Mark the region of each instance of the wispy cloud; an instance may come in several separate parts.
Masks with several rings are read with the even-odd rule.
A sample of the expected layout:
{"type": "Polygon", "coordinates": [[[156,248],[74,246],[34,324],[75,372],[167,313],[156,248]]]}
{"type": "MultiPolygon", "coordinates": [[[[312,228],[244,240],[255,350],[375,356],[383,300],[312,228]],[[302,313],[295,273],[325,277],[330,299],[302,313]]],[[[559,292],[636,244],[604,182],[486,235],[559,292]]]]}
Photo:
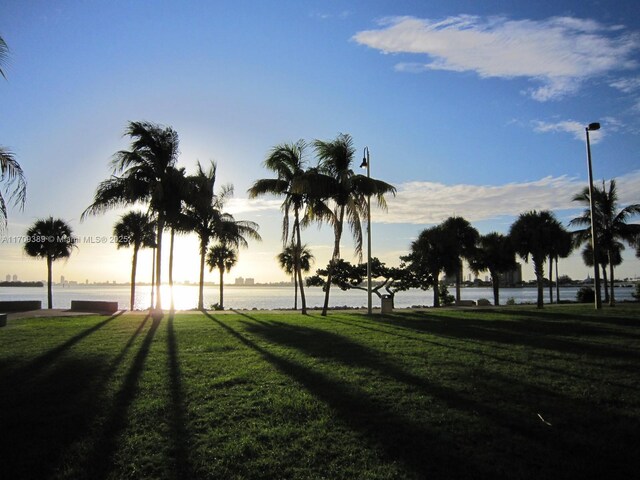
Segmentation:
{"type": "MultiPolygon", "coordinates": [[[[572,120],[567,120],[552,123],[541,121],[533,121],[535,131],[540,133],[561,132],[570,133],[576,140],[585,141],[585,124],[583,123],[572,120]]],[[[591,143],[597,143],[604,137],[601,130],[590,132],[590,139],[591,143]]]]}
{"type": "Polygon", "coordinates": [[[632,93],[636,91],[640,90],[640,76],[635,76],[637,77],[623,78],[619,79],[609,84],[613,87],[625,93],[632,93]]]}
{"type": "MultiPolygon", "coordinates": [[[[436,224],[453,215],[463,216],[470,221],[494,220],[515,216],[526,211],[547,209],[557,211],[581,208],[570,199],[587,185],[585,181],[565,176],[555,177],[550,176],[535,181],[494,185],[473,185],[465,184],[449,185],[433,182],[410,182],[399,185],[397,195],[388,199],[388,212],[376,211],[373,216],[374,222],[389,224],[436,224]]],[[[232,214],[263,212],[270,211],[274,213],[280,210],[281,201],[260,199],[252,200],[239,198],[229,202],[229,210],[232,214]]],[[[640,170],[616,178],[621,206],[638,202],[637,193],[640,189],[640,170]]]]}
{"type": "MultiPolygon", "coordinates": [[[[388,212],[376,214],[375,221],[382,223],[428,224],[438,223],[450,216],[455,215],[463,216],[470,221],[494,220],[504,217],[516,216],[525,211],[547,209],[556,211],[578,208],[571,198],[585,187],[585,181],[565,176],[548,177],[535,181],[493,186],[489,185],[448,185],[431,182],[412,182],[403,184],[399,187],[397,196],[388,200],[388,212]]],[[[636,203],[640,184],[640,170],[617,179],[621,205],[636,203]]]]}
{"type": "Polygon", "coordinates": [[[640,47],[640,35],[629,32],[622,26],[606,26],[596,21],[569,17],[554,17],[542,21],[526,20],[512,20],[503,16],[486,18],[460,14],[440,21],[410,17],[395,17],[381,21],[381,29],[358,32],[353,38],[356,42],[387,53],[404,53],[423,54],[431,57],[428,63],[398,63],[395,68],[404,72],[419,72],[427,70],[473,71],[483,78],[494,77],[509,78],[524,77],[542,84],[528,91],[532,98],[542,101],[558,98],[576,91],[584,80],[600,76],[615,71],[634,68],[638,65],[632,56],[640,47]]]}

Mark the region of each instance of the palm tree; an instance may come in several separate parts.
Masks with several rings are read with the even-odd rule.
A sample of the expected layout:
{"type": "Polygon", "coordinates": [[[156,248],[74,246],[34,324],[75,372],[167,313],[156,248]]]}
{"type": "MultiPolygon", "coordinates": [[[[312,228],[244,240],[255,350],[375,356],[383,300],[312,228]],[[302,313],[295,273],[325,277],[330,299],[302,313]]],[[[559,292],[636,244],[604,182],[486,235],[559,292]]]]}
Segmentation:
{"type": "Polygon", "coordinates": [[[434,307],[440,307],[440,301],[439,274],[444,270],[453,270],[456,263],[452,258],[448,251],[447,236],[440,224],[426,229],[421,232],[416,240],[411,243],[411,253],[405,257],[400,258],[407,263],[407,268],[411,271],[419,278],[429,278],[429,283],[433,286],[434,294],[434,307]]]}
{"type": "Polygon", "coordinates": [[[168,269],[169,288],[171,297],[171,310],[174,310],[174,287],[173,275],[174,255],[175,233],[188,233],[190,230],[188,226],[188,221],[185,217],[184,210],[186,201],[189,196],[189,185],[184,168],[176,168],[174,167],[169,170],[168,175],[166,206],[166,224],[170,230],[169,262],[168,269]]]}
{"type": "MultiPolygon", "coordinates": [[[[0,146],[0,183],[5,183],[6,190],[15,183],[15,187],[10,195],[10,199],[14,199],[14,205],[22,209],[26,200],[26,180],[22,169],[12,153],[4,147],[0,146]]],[[[0,193],[0,230],[4,229],[7,225],[7,206],[1,191],[0,193]]]]}
{"type": "Polygon", "coordinates": [[[223,185],[218,194],[215,193],[216,170],[216,164],[212,161],[209,169],[206,173],[198,161],[196,175],[189,176],[187,180],[189,187],[189,195],[182,216],[182,228],[196,233],[200,241],[200,263],[198,309],[204,309],[204,271],[207,248],[210,242],[217,234],[224,217],[222,210],[227,197],[233,195],[233,185],[223,185]]]}
{"type": "Polygon", "coordinates": [[[26,234],[29,241],[25,244],[24,249],[27,255],[38,258],[45,258],[47,262],[47,297],[48,309],[52,309],[52,263],[56,260],[69,257],[76,242],[71,227],[63,220],[50,218],[37,220],[28,230],[26,234]]]}
{"type": "Polygon", "coordinates": [[[556,295],[556,303],[560,303],[559,277],[558,268],[558,258],[567,258],[571,253],[573,249],[572,234],[565,229],[559,222],[553,227],[554,231],[551,232],[552,238],[552,242],[550,246],[549,257],[549,287],[550,303],[553,304],[553,265],[555,260],[555,273],[556,295]]]}
{"type": "MultiPolygon", "coordinates": [[[[17,183],[14,189],[9,197],[14,200],[14,205],[22,209],[26,199],[26,182],[23,171],[12,152],[4,147],[0,146],[0,183],[4,183],[7,190],[13,183],[17,183]]],[[[7,227],[7,207],[4,198],[0,191],[0,231],[7,227]]],[[[0,75],[6,78],[5,74],[1,67],[8,57],[8,48],[3,38],[0,36],[0,75]]]]}
{"type": "Polygon", "coordinates": [[[479,237],[479,245],[470,264],[471,268],[476,274],[482,271],[488,270],[490,272],[495,306],[500,305],[499,296],[500,274],[510,271],[517,267],[515,256],[515,251],[511,243],[510,238],[500,233],[493,232],[479,237]]]}
{"type": "Polygon", "coordinates": [[[280,267],[288,274],[293,276],[294,286],[294,310],[297,310],[297,302],[298,278],[297,271],[309,272],[314,259],[314,257],[306,245],[302,245],[302,249],[298,249],[298,246],[292,242],[289,246],[285,247],[281,253],[277,257],[280,267]]]}
{"type": "MultiPolygon", "coordinates": [[[[604,181],[601,189],[596,186],[593,192],[596,239],[599,248],[597,257],[601,256],[600,251],[604,252],[609,266],[610,289],[609,302],[610,307],[615,304],[614,289],[614,270],[616,250],[624,250],[623,242],[634,245],[640,232],[640,225],[626,223],[630,218],[640,213],[640,204],[633,204],[619,209],[616,182],[612,179],[609,183],[608,191],[604,181]]],[[[589,207],[589,192],[587,187],[574,196],[572,200],[587,206],[582,215],[571,220],[570,225],[586,227],[573,232],[574,238],[579,245],[591,241],[591,215],[589,207]]]]}
{"type": "MultiPolygon", "coordinates": [[[[619,266],[622,262],[622,257],[621,252],[624,247],[622,243],[618,243],[616,248],[614,248],[611,255],[598,255],[599,269],[600,267],[604,288],[604,302],[609,304],[610,300],[609,294],[607,269],[609,262],[609,258],[610,256],[614,266],[619,266]]],[[[591,243],[586,243],[583,248],[581,253],[584,264],[588,267],[593,267],[593,251],[591,243]]]]}
{"type": "Polygon", "coordinates": [[[479,239],[479,233],[467,220],[461,217],[454,216],[447,219],[441,224],[442,231],[447,238],[447,253],[452,257],[450,262],[455,269],[448,274],[455,274],[456,282],[456,302],[459,303],[461,299],[461,294],[460,290],[462,275],[463,264],[462,259],[471,260],[475,251],[476,245],[479,239]]]}
{"type": "Polygon", "coordinates": [[[151,221],[147,215],[141,212],[129,212],[121,217],[119,221],[115,224],[113,232],[116,240],[117,248],[123,248],[133,247],[133,253],[131,275],[130,302],[130,310],[133,311],[135,304],[135,288],[137,264],[138,252],[140,248],[147,247],[153,248],[155,245],[155,226],[153,221],[151,221]]]}
{"type": "Polygon", "coordinates": [[[535,210],[521,214],[510,228],[509,236],[516,252],[527,263],[530,256],[533,262],[537,285],[537,308],[543,308],[543,295],[544,263],[546,258],[552,250],[553,240],[553,235],[557,230],[559,223],[551,211],[541,211],[539,212],[535,210]]]}
{"type": "Polygon", "coordinates": [[[224,281],[223,279],[225,270],[228,273],[237,262],[237,253],[235,249],[223,243],[210,246],[206,260],[210,273],[214,268],[218,268],[220,277],[219,290],[219,301],[218,305],[220,310],[224,310],[224,296],[223,292],[224,288],[224,281]]]}
{"type": "MultiPolygon", "coordinates": [[[[306,145],[302,139],[293,144],[286,143],[277,145],[272,149],[264,162],[264,166],[275,173],[278,178],[257,180],[249,190],[249,197],[253,198],[264,195],[273,195],[285,197],[281,206],[283,212],[282,235],[283,246],[290,242],[299,252],[303,252],[301,237],[301,213],[306,206],[310,205],[309,198],[299,186],[304,180],[306,174],[304,152],[306,145]],[[293,214],[293,226],[290,241],[289,237],[290,214],[293,214]]],[[[300,285],[301,304],[302,314],[307,314],[306,301],[302,271],[301,259],[293,258],[293,266],[294,286],[300,285]]],[[[297,292],[296,294],[295,306],[297,310],[297,292]]]]}
{"type": "Polygon", "coordinates": [[[125,132],[132,140],[130,150],[117,151],[112,160],[113,174],[111,178],[100,183],[96,191],[93,203],[82,213],[81,220],[88,215],[100,214],[111,209],[140,203],[148,205],[150,213],[154,214],[156,219],[156,242],[157,246],[155,272],[156,296],[156,309],[161,310],[161,274],[162,238],[168,213],[171,207],[171,188],[174,175],[174,168],[178,155],[178,134],[173,128],[142,121],[144,122],[129,122],[125,132]]]}
{"type": "Polygon", "coordinates": [[[2,75],[6,80],[6,76],[1,66],[4,64],[8,57],[8,47],[4,39],[0,36],[0,75],[2,75]]]}
{"type": "Polygon", "coordinates": [[[362,255],[362,233],[361,218],[367,219],[367,199],[375,195],[379,207],[386,208],[385,193],[391,193],[395,195],[396,189],[388,183],[355,173],[352,168],[355,150],[351,136],[347,134],[339,134],[335,140],[331,141],[315,140],[314,145],[315,151],[319,161],[317,172],[307,176],[303,184],[305,189],[310,192],[312,197],[316,199],[329,199],[334,207],[330,216],[324,211],[317,217],[319,221],[327,221],[333,226],[335,239],[333,252],[329,267],[322,315],[326,316],[327,312],[334,265],[340,258],[340,246],[345,220],[350,227],[355,243],[355,253],[360,259],[362,255]]]}

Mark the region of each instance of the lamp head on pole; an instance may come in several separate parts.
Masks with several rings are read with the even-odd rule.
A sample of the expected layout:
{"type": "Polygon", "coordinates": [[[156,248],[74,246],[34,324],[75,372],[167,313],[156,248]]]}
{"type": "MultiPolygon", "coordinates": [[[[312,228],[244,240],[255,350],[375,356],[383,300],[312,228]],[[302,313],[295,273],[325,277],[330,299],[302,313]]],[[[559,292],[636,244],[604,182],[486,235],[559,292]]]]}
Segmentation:
{"type": "Polygon", "coordinates": [[[365,147],[363,153],[363,158],[360,168],[365,168],[368,166],[368,162],[369,152],[368,147],[365,147]]]}
{"type": "Polygon", "coordinates": [[[600,129],[600,123],[594,122],[595,123],[590,123],[587,128],[588,131],[595,131],[600,129]]]}

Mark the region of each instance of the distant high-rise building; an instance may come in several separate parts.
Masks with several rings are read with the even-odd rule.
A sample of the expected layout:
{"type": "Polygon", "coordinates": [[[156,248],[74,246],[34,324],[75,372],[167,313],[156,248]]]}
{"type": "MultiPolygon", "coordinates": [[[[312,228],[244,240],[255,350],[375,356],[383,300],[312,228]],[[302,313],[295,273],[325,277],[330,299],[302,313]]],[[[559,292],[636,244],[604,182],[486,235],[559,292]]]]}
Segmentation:
{"type": "Polygon", "coordinates": [[[235,285],[244,285],[245,283],[245,279],[242,277],[237,277],[235,280],[235,285]]]}
{"type": "Polygon", "coordinates": [[[9,274],[6,275],[6,280],[7,282],[11,281],[11,275],[9,274]]]}
{"type": "Polygon", "coordinates": [[[12,278],[14,282],[17,282],[18,281],[18,277],[17,274],[14,274],[12,278]]]}
{"type": "Polygon", "coordinates": [[[60,284],[64,285],[65,281],[65,277],[61,275],[60,280],[60,284]]]}
{"type": "Polygon", "coordinates": [[[253,278],[246,278],[244,281],[244,285],[251,285],[251,286],[255,284],[255,279],[253,278]]]}
{"type": "Polygon", "coordinates": [[[515,286],[519,285],[522,281],[522,268],[520,263],[517,263],[517,266],[513,270],[500,274],[500,286],[515,286]]]}

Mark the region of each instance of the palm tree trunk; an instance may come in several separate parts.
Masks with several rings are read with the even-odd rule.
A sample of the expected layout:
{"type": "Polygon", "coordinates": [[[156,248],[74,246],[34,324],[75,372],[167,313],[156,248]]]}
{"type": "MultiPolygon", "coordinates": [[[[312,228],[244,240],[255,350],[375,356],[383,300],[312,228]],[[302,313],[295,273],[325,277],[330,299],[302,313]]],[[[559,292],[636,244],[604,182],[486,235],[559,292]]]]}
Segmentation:
{"type": "Polygon", "coordinates": [[[494,301],[494,306],[499,306],[499,274],[495,274],[491,273],[493,291],[494,301]]]}
{"type": "Polygon", "coordinates": [[[174,252],[174,248],[175,230],[172,226],[170,234],[170,244],[169,267],[169,281],[171,300],[170,306],[171,310],[175,309],[174,301],[173,280],[173,270],[174,252]]]}
{"type": "Polygon", "coordinates": [[[463,268],[462,266],[462,262],[461,262],[458,270],[456,273],[456,303],[459,304],[461,300],[461,281],[463,268]]]}
{"type": "MultiPolygon", "coordinates": [[[[307,315],[306,297],[305,297],[300,258],[302,254],[302,248],[300,228],[299,217],[299,213],[296,207],[295,212],[295,220],[294,229],[296,234],[297,250],[297,254],[295,260],[295,272],[297,275],[297,282],[299,285],[300,290],[301,304],[302,314],[307,315]]],[[[297,302],[297,292],[296,294],[296,304],[297,302]]],[[[297,304],[296,309],[297,311],[297,304]]]]}
{"type": "Polygon", "coordinates": [[[294,284],[294,310],[297,311],[297,307],[298,289],[298,279],[296,274],[295,271],[293,276],[294,284]]]}
{"type": "Polygon", "coordinates": [[[219,296],[219,305],[221,310],[224,310],[224,300],[223,287],[223,283],[224,267],[223,267],[219,269],[220,271],[220,275],[219,296]]]}
{"type": "Polygon", "coordinates": [[[549,255],[549,294],[550,298],[549,303],[553,305],[553,257],[549,255]]]}
{"type": "Polygon", "coordinates": [[[340,257],[340,243],[344,219],[345,207],[341,205],[340,210],[340,214],[334,230],[335,234],[335,239],[333,255],[329,265],[325,295],[325,298],[323,308],[321,315],[326,316],[327,314],[331,284],[334,265],[340,257]]]}
{"type": "Polygon", "coordinates": [[[602,274],[604,289],[604,301],[605,303],[609,303],[610,299],[609,295],[608,278],[607,272],[605,264],[602,264],[602,274]]]}
{"type": "Polygon", "coordinates": [[[47,256],[47,297],[48,309],[52,309],[52,260],[51,256],[47,256]]]}
{"type": "Polygon", "coordinates": [[[556,287],[556,303],[559,304],[560,302],[560,292],[559,283],[558,264],[558,258],[556,258],[555,261],[555,267],[556,287]]]}
{"type": "Polygon", "coordinates": [[[155,278],[156,256],[156,249],[157,248],[153,247],[152,252],[152,265],[151,286],[151,294],[150,309],[153,309],[154,304],[155,286],[155,278]]]}
{"type": "Polygon", "coordinates": [[[545,260],[540,260],[536,261],[534,258],[534,268],[536,277],[537,287],[537,308],[543,308],[543,284],[544,274],[542,266],[542,262],[545,260]]]}
{"type": "Polygon", "coordinates": [[[158,215],[157,226],[158,230],[157,235],[156,272],[155,271],[156,276],[156,310],[162,310],[161,293],[161,269],[162,247],[162,239],[165,221],[163,215],[159,213],[158,215]]]}
{"type": "Polygon", "coordinates": [[[130,310],[133,311],[135,303],[135,285],[137,265],[138,250],[139,246],[134,244],[133,249],[133,254],[131,275],[130,298],[130,310]]]}
{"type": "Polygon", "coordinates": [[[198,310],[204,310],[203,294],[204,282],[205,257],[206,253],[206,247],[203,241],[201,241],[200,252],[200,267],[199,280],[198,303],[198,310]]]}
{"type": "Polygon", "coordinates": [[[434,276],[434,286],[433,284],[434,294],[433,307],[438,308],[436,307],[440,307],[439,288],[439,275],[437,272],[434,276]]]}
{"type": "Polygon", "coordinates": [[[610,280],[610,291],[609,306],[613,307],[615,304],[614,283],[615,283],[614,276],[614,268],[612,260],[611,252],[609,252],[608,255],[609,260],[610,280]]]}

